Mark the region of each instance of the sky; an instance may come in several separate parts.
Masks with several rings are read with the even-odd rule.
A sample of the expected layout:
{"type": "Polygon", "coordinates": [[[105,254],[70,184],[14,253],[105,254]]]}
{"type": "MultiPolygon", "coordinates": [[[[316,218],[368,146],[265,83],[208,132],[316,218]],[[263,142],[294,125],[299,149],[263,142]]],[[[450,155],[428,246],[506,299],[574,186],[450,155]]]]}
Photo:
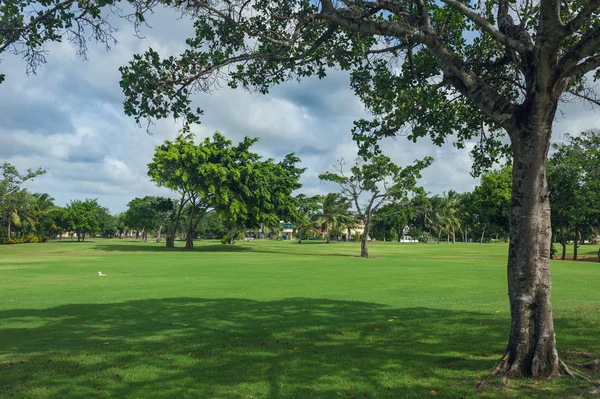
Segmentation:
{"type": "MultiPolygon", "coordinates": [[[[150,26],[143,29],[141,39],[135,36],[131,25],[119,18],[112,21],[121,30],[115,34],[118,44],[108,51],[102,46],[90,42],[88,60],[82,60],[69,42],[48,45],[47,63],[39,68],[36,75],[25,75],[25,62],[6,53],[0,63],[0,72],[7,75],[6,81],[0,85],[0,162],[9,161],[20,169],[43,167],[48,173],[25,185],[30,191],[50,193],[57,205],[65,206],[72,199],[95,198],[114,213],[123,212],[132,198],[150,195],[175,196],[169,190],[158,187],[147,176],[147,166],[157,145],[178,135],[181,126],[171,119],[158,121],[149,134],[124,115],[122,107],[123,95],[119,86],[119,67],[128,63],[134,55],[152,47],[163,56],[180,53],[193,30],[189,21],[168,10],[159,10],[147,19],[150,26]]],[[[197,94],[195,100],[204,111],[201,124],[192,129],[200,140],[219,131],[236,143],[246,136],[261,138],[253,149],[261,155],[279,160],[287,153],[295,152],[307,169],[302,178],[303,187],[300,191],[308,195],[321,194],[338,190],[334,184],[320,182],[317,175],[333,168],[337,159],[353,160],[356,156],[357,148],[351,137],[352,121],[368,116],[359,100],[350,89],[348,73],[332,70],[327,78],[287,82],[274,88],[268,96],[223,87],[210,94],[197,94]]],[[[423,174],[420,184],[433,194],[440,194],[451,189],[461,192],[472,190],[479,181],[470,175],[471,161],[468,149],[458,150],[449,143],[437,148],[427,137],[413,144],[403,136],[383,142],[384,153],[401,166],[428,155],[436,160],[423,174]]],[[[562,104],[555,124],[554,139],[600,125],[597,121],[600,114],[581,103],[562,104]]]]}

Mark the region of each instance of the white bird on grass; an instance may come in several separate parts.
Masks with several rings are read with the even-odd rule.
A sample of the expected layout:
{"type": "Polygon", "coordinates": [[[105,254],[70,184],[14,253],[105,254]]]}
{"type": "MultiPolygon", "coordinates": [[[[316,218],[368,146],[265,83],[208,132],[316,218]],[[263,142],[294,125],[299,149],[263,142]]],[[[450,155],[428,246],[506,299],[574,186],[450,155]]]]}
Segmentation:
{"type": "Polygon", "coordinates": [[[103,274],[100,270],[97,274],[99,276],[105,276],[107,275],[103,274]]]}

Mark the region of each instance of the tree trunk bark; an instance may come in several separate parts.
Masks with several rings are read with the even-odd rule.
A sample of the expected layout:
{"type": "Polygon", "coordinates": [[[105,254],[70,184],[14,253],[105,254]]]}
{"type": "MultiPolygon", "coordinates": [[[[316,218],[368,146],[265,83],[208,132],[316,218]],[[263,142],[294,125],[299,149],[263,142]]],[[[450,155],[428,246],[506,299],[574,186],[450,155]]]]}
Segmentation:
{"type": "Polygon", "coordinates": [[[561,235],[562,255],[561,259],[564,260],[566,259],[566,243],[567,245],[566,239],[566,235],[564,229],[561,229],[561,235]]]}
{"type": "Polygon", "coordinates": [[[11,229],[12,223],[11,216],[9,216],[7,222],[7,236],[10,240],[11,236],[11,229]]]}
{"type": "Polygon", "coordinates": [[[159,243],[161,242],[161,232],[163,225],[162,227],[162,223],[159,227],[158,232],[157,230],[157,235],[156,242],[159,243]]]}
{"type": "Polygon", "coordinates": [[[186,241],[185,248],[188,249],[193,249],[193,233],[194,215],[196,210],[196,206],[192,203],[189,217],[188,222],[188,226],[186,234],[186,241]]]}
{"type": "Polygon", "coordinates": [[[481,237],[480,244],[482,244],[484,239],[485,231],[486,226],[484,225],[481,237]]]}
{"type": "Polygon", "coordinates": [[[299,242],[297,243],[302,244],[302,237],[301,230],[298,230],[298,240],[299,242]]]}
{"type": "Polygon", "coordinates": [[[565,365],[561,362],[557,353],[551,303],[551,278],[549,265],[551,241],[550,209],[546,171],[546,160],[551,130],[551,122],[542,129],[531,129],[521,132],[520,138],[512,143],[513,155],[513,178],[510,217],[510,238],[508,261],[508,286],[511,316],[511,331],[506,353],[500,365],[507,372],[506,376],[510,378],[521,375],[535,378],[544,376],[555,377],[569,372],[565,365]]]}
{"type": "Polygon", "coordinates": [[[229,241],[226,243],[232,245],[235,243],[235,237],[237,233],[237,228],[233,227],[229,229],[229,241]]]}
{"type": "Polygon", "coordinates": [[[577,222],[575,225],[575,232],[574,247],[574,251],[573,260],[577,260],[578,255],[579,237],[579,225],[577,222]]]}
{"type": "Polygon", "coordinates": [[[327,244],[331,243],[330,242],[330,233],[329,226],[327,227],[326,240],[327,244]]]}
{"type": "Polygon", "coordinates": [[[361,257],[366,258],[370,257],[369,256],[367,243],[369,231],[370,229],[370,220],[365,221],[365,222],[363,234],[361,240],[361,257]]]}

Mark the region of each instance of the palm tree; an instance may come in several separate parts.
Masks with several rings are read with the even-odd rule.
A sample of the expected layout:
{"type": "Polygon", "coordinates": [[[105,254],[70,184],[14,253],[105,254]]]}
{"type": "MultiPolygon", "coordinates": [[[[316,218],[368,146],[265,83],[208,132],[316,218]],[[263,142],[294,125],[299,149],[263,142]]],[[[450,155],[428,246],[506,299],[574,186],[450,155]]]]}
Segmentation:
{"type": "Polygon", "coordinates": [[[327,243],[330,243],[331,239],[330,234],[333,229],[339,227],[345,215],[349,212],[350,204],[349,200],[338,193],[329,193],[324,198],[322,204],[322,224],[327,230],[327,243]]]}
{"type": "Polygon", "coordinates": [[[439,223],[446,231],[448,235],[448,243],[450,233],[452,234],[453,242],[455,244],[455,232],[460,229],[461,223],[459,215],[459,195],[455,190],[451,190],[446,193],[444,191],[439,211],[439,223]]]}

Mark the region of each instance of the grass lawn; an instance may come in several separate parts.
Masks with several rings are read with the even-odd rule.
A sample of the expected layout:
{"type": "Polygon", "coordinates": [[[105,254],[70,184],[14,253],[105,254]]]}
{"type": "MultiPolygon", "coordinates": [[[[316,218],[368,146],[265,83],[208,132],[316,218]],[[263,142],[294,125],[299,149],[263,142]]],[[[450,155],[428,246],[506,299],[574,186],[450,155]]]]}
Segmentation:
{"type": "MultiPolygon", "coordinates": [[[[506,346],[510,325],[506,281],[506,245],[371,243],[369,250],[376,259],[358,259],[359,243],[274,242],[262,241],[225,246],[217,242],[197,242],[196,251],[168,250],[163,245],[114,239],[80,243],[66,241],[0,247],[0,396],[27,398],[281,398],[378,398],[477,397],[475,383],[492,371],[506,346]],[[95,276],[101,270],[107,277],[95,276]]],[[[512,382],[505,389],[498,380],[487,385],[483,397],[598,398],[591,393],[600,375],[576,365],[590,362],[580,352],[600,355],[600,262],[552,261],[553,301],[559,351],[578,377],[569,379],[512,382]]],[[[581,254],[596,255],[598,246],[580,247],[581,254]]]]}

